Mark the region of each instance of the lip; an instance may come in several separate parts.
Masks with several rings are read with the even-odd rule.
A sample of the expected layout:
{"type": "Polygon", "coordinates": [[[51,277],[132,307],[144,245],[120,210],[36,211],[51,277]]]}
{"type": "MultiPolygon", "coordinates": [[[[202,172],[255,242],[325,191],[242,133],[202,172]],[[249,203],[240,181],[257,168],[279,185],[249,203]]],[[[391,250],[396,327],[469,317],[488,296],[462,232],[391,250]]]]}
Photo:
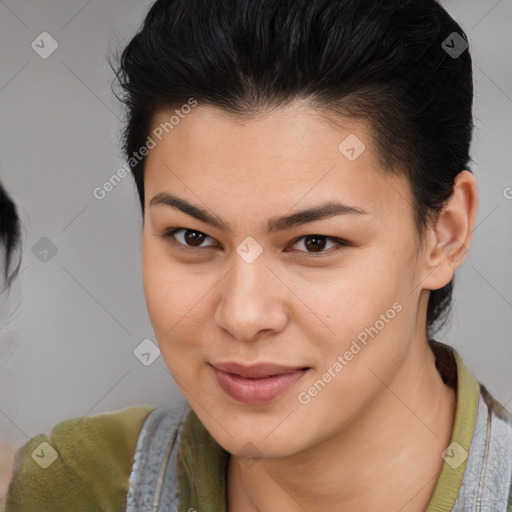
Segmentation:
{"type": "Polygon", "coordinates": [[[279,365],[271,363],[264,363],[248,366],[233,362],[211,364],[219,385],[230,397],[239,402],[252,405],[265,403],[272,400],[281,394],[302,378],[309,368],[305,367],[292,367],[279,365]]]}
{"type": "Polygon", "coordinates": [[[271,363],[261,363],[247,366],[234,362],[228,362],[224,363],[211,364],[219,370],[226,373],[233,374],[246,378],[259,378],[280,375],[291,373],[306,368],[300,366],[294,367],[284,366],[271,363]]]}

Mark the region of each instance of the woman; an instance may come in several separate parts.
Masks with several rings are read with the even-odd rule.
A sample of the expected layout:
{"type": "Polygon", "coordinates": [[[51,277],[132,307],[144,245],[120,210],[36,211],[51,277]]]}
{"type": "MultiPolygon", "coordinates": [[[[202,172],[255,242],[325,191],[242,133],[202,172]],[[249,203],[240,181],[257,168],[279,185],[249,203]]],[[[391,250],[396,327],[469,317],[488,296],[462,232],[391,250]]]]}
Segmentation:
{"type": "MultiPolygon", "coordinates": [[[[18,274],[21,261],[21,250],[20,221],[15,204],[0,182],[0,306],[0,394],[6,391],[1,387],[2,374],[2,367],[4,360],[8,360],[15,346],[15,340],[16,332],[11,325],[20,305],[19,298],[19,288],[15,279],[18,274]]],[[[7,489],[11,472],[13,453],[9,444],[0,434],[0,499],[5,493],[7,489]]]]}
{"type": "Polygon", "coordinates": [[[512,467],[512,422],[509,414],[469,372],[457,351],[432,337],[449,317],[454,276],[471,243],[478,203],[477,184],[468,166],[472,127],[472,64],[464,32],[436,1],[286,0],[156,1],[142,27],[123,52],[118,73],[129,115],[123,146],[138,189],[143,218],[143,276],[148,311],[163,358],[186,399],[181,410],[142,406],[61,422],[47,435],[34,436],[20,451],[5,510],[243,511],[398,510],[409,512],[448,510],[512,510],[510,495],[512,467]]]}
{"type": "Polygon", "coordinates": [[[15,204],[0,182],[0,245],[2,253],[1,268],[2,287],[0,289],[0,293],[6,292],[13,283],[18,274],[21,261],[21,248],[20,221],[15,204]]]}

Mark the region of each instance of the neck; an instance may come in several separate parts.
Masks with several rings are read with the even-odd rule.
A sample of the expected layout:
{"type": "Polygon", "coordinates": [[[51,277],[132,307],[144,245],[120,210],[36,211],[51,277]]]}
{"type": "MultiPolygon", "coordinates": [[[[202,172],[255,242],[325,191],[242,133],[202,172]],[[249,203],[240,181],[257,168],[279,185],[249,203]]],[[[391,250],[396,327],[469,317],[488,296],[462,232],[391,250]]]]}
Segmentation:
{"type": "Polygon", "coordinates": [[[261,460],[249,468],[234,457],[229,457],[228,472],[228,512],[264,512],[278,509],[286,512],[323,511],[330,509],[357,512],[364,510],[399,510],[403,512],[423,512],[430,501],[443,464],[441,453],[449,444],[453,427],[456,403],[456,391],[445,385],[435,366],[435,358],[425,340],[424,344],[414,343],[409,357],[391,383],[383,383],[381,392],[358,419],[346,429],[322,443],[287,458],[261,460]]]}

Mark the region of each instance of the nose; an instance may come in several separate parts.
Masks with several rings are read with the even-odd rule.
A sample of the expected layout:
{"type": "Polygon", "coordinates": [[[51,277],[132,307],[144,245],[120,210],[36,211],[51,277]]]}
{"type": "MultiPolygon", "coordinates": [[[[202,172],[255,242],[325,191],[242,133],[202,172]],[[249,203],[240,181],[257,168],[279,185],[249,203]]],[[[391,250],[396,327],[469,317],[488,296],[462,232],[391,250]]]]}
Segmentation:
{"type": "Polygon", "coordinates": [[[215,312],[215,320],[218,327],[227,331],[236,339],[243,341],[251,341],[263,336],[278,333],[284,329],[288,320],[291,303],[290,295],[293,295],[268,266],[265,258],[261,256],[250,264],[237,255],[232,269],[222,281],[220,292],[221,298],[215,312]]]}

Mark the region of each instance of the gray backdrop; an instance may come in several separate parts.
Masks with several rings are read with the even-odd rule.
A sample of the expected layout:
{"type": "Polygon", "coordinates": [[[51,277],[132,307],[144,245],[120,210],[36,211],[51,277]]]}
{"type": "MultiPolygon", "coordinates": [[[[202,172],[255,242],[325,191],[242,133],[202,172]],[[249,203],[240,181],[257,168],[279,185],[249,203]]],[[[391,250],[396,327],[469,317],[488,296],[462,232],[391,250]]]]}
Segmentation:
{"type": "MultiPolygon", "coordinates": [[[[0,0],[0,179],[22,209],[24,253],[19,280],[22,303],[14,322],[18,328],[0,349],[1,381],[0,424],[1,435],[16,447],[65,418],[108,411],[139,404],[175,404],[181,396],[161,357],[146,367],[133,352],[146,338],[155,341],[144,301],[141,266],[141,215],[134,185],[128,176],[100,201],[92,194],[124,164],[118,139],[122,125],[121,108],[110,89],[113,76],[106,59],[109,51],[127,43],[142,21],[151,1],[131,0],[0,0]]],[[[512,64],[512,0],[445,0],[443,4],[467,32],[474,61],[476,127],[472,153],[481,202],[471,251],[457,273],[453,322],[449,328],[440,332],[436,338],[456,347],[472,373],[509,409],[512,403],[511,347],[512,313],[512,64]]]]}

